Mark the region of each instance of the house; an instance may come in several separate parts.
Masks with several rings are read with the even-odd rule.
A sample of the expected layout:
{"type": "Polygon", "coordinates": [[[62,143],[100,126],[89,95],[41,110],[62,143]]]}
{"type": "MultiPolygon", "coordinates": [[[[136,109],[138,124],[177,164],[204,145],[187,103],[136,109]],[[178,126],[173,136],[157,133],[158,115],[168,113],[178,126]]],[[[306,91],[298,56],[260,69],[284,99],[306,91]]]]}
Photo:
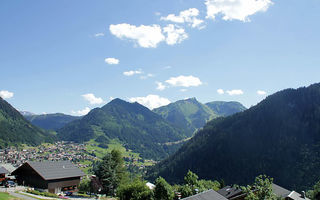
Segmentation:
{"type": "Polygon", "coordinates": [[[6,175],[9,174],[9,171],[5,169],[5,168],[0,166],[0,182],[7,180],[6,179],[6,175]]]}
{"type": "Polygon", "coordinates": [[[273,192],[277,197],[281,197],[282,199],[289,200],[311,200],[305,196],[304,191],[302,195],[294,191],[290,191],[280,186],[273,183],[272,186],[273,192]]]}
{"type": "Polygon", "coordinates": [[[28,161],[22,165],[12,172],[12,175],[15,175],[17,180],[18,184],[33,187],[38,189],[42,189],[49,192],[54,193],[58,193],[62,191],[72,190],[76,189],[80,182],[81,177],[85,175],[80,169],[75,166],[69,161],[52,161],[34,162],[28,161]]]}
{"type": "Polygon", "coordinates": [[[218,193],[228,199],[233,200],[241,200],[245,198],[246,194],[244,194],[242,190],[238,187],[237,188],[229,186],[227,186],[217,191],[218,193]]]}
{"type": "Polygon", "coordinates": [[[185,198],[181,199],[184,200],[227,200],[227,198],[225,198],[225,197],[221,195],[217,192],[211,189],[212,190],[205,191],[201,193],[185,198]]]}

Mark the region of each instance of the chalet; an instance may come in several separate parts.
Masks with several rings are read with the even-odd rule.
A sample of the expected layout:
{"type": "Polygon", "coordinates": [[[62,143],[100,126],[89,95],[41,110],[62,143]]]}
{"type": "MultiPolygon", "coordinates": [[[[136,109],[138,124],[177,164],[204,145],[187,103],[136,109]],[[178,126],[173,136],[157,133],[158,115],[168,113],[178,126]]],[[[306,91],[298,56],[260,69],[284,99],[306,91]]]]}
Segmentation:
{"type": "Polygon", "coordinates": [[[243,200],[245,198],[246,194],[244,193],[243,192],[239,187],[235,187],[227,186],[217,191],[219,194],[230,200],[243,200]]]}
{"type": "Polygon", "coordinates": [[[6,175],[9,174],[9,171],[4,168],[5,167],[0,167],[0,182],[4,181],[6,179],[6,175]]]}
{"type": "Polygon", "coordinates": [[[224,197],[215,191],[211,189],[212,190],[205,191],[201,193],[185,198],[181,199],[184,200],[228,200],[228,199],[224,197]]]}
{"type": "Polygon", "coordinates": [[[33,187],[38,189],[42,189],[49,192],[54,193],[58,193],[62,191],[73,190],[79,185],[81,177],[85,175],[80,169],[75,166],[69,161],[55,161],[57,162],[52,161],[34,162],[28,161],[16,169],[12,174],[16,176],[18,184],[33,187]]]}

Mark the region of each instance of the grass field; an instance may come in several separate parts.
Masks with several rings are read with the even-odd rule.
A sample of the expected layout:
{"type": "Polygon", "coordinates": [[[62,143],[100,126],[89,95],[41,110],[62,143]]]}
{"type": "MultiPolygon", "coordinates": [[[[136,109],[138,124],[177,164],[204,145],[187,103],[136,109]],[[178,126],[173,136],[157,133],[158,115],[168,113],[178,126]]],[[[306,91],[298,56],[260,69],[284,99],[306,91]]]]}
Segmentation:
{"type": "Polygon", "coordinates": [[[0,200],[23,200],[18,198],[17,198],[10,195],[8,193],[0,192],[0,200]]]}

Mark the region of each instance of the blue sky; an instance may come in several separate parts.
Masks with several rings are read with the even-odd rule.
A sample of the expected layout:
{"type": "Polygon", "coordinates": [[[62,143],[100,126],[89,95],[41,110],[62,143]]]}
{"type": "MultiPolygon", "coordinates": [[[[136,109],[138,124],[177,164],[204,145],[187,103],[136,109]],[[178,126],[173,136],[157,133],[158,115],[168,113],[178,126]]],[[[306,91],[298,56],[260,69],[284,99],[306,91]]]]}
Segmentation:
{"type": "Polygon", "coordinates": [[[58,1],[38,0],[0,1],[0,95],[18,109],[39,113],[49,113],[60,112],[77,115],[83,114],[95,107],[102,106],[113,98],[118,97],[128,101],[137,101],[151,108],[189,97],[196,97],[199,101],[204,103],[215,100],[238,101],[248,107],[257,103],[270,94],[286,88],[295,88],[319,82],[320,66],[320,11],[320,1],[283,0],[279,1],[263,0],[125,0],[94,0],[90,1],[78,0],[58,1]]]}

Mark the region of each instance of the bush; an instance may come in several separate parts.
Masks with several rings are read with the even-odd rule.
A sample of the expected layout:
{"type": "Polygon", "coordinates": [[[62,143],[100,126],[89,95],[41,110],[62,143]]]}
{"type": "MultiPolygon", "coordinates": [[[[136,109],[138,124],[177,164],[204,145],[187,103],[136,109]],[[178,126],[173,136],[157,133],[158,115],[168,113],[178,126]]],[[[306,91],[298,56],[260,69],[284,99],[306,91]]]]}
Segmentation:
{"type": "Polygon", "coordinates": [[[29,192],[28,193],[36,195],[49,197],[58,198],[59,196],[55,194],[47,192],[41,192],[37,190],[28,190],[25,192],[29,192]]]}

